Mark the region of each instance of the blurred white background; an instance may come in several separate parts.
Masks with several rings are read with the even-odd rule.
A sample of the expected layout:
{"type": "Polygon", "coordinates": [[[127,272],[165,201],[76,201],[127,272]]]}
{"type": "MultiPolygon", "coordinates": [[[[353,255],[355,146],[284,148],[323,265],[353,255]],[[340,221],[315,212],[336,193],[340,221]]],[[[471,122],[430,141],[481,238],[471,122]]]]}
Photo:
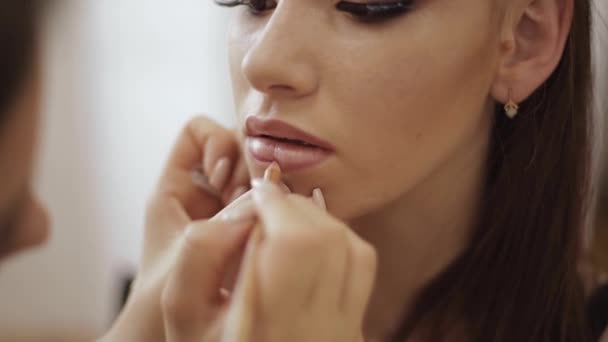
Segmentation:
{"type": "Polygon", "coordinates": [[[228,25],[228,10],[216,7],[211,0],[103,0],[64,0],[57,2],[45,31],[48,99],[39,167],[39,188],[53,215],[54,229],[50,243],[43,250],[25,255],[3,266],[0,276],[0,331],[52,335],[97,333],[108,326],[117,308],[123,274],[135,269],[140,251],[144,206],[175,137],[189,117],[205,111],[227,125],[232,118],[231,95],[226,60],[225,36],[228,25]]]}
{"type": "MultiPolygon", "coordinates": [[[[0,279],[0,332],[30,332],[32,336],[73,334],[85,336],[102,332],[114,316],[121,290],[121,277],[135,269],[140,251],[143,216],[146,199],[153,188],[161,167],[176,135],[187,119],[197,113],[206,112],[224,124],[230,125],[233,113],[226,59],[225,35],[229,24],[228,10],[215,7],[210,0],[64,0],[58,2],[45,31],[48,99],[39,168],[39,186],[42,196],[49,204],[54,220],[54,233],[48,246],[39,251],[25,255],[3,266],[0,279]]],[[[604,94],[608,94],[605,78],[597,77],[604,94]]],[[[604,6],[604,18],[608,18],[608,2],[598,1],[598,6],[604,6]]],[[[605,54],[607,41],[597,38],[597,50],[602,42],[605,54]]],[[[599,67],[603,75],[608,75],[605,65],[599,67]]]]}

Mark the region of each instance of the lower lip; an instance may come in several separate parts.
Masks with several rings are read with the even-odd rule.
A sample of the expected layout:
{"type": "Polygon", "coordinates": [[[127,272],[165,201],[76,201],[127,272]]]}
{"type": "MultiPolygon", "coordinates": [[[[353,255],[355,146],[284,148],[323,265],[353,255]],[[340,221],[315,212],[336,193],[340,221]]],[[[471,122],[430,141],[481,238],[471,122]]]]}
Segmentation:
{"type": "Polygon", "coordinates": [[[301,145],[272,139],[261,137],[248,137],[246,141],[249,154],[259,163],[266,166],[276,160],[283,172],[296,171],[313,167],[321,163],[329,157],[332,153],[329,151],[318,147],[301,145]]]}

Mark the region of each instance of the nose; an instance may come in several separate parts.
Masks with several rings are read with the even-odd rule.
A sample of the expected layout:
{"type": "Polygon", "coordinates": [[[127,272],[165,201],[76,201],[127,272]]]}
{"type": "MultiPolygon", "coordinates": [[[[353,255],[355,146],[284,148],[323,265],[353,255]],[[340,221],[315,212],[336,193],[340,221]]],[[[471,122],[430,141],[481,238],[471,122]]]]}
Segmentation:
{"type": "Polygon", "coordinates": [[[272,14],[263,28],[252,34],[252,39],[242,61],[241,67],[244,75],[253,88],[268,95],[290,97],[294,98],[301,97],[314,93],[318,86],[318,70],[315,66],[315,46],[314,42],[317,38],[311,36],[315,34],[305,26],[315,26],[315,23],[303,18],[302,12],[298,13],[297,8],[288,8],[290,1],[282,1],[272,14]]]}

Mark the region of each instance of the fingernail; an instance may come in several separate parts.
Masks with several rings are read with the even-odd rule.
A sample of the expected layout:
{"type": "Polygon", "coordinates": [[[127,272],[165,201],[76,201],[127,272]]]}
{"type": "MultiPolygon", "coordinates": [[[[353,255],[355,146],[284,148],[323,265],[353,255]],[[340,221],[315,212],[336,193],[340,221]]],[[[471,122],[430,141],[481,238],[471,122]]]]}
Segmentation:
{"type": "Polygon", "coordinates": [[[221,192],[227,181],[229,176],[231,164],[230,158],[224,157],[219,159],[214,167],[210,177],[209,182],[215,189],[221,192]]]}
{"type": "Polygon", "coordinates": [[[231,294],[231,293],[228,289],[224,288],[220,288],[219,293],[222,299],[227,300],[230,298],[231,294]]]}
{"type": "Polygon", "coordinates": [[[194,184],[201,187],[208,185],[208,180],[203,171],[203,167],[198,167],[194,169],[193,169],[191,173],[191,177],[194,184]]]}
{"type": "Polygon", "coordinates": [[[324,210],[327,210],[326,202],[322,191],[320,188],[315,188],[313,191],[313,196],[312,196],[314,203],[324,210]]]}
{"type": "Polygon", "coordinates": [[[192,171],[191,177],[193,183],[201,189],[213,196],[219,197],[220,195],[218,191],[211,185],[208,178],[204,173],[202,167],[201,168],[197,168],[192,171]]]}

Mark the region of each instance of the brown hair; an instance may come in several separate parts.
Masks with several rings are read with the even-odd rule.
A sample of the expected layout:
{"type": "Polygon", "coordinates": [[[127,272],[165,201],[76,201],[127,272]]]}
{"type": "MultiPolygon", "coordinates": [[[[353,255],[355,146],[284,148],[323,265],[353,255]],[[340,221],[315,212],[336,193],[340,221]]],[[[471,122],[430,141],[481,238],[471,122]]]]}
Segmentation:
{"type": "Polygon", "coordinates": [[[420,293],[412,314],[404,323],[394,340],[402,341],[420,326],[429,328],[429,341],[455,340],[449,334],[458,330],[463,322],[467,340],[501,342],[525,341],[544,342],[588,342],[588,326],[585,316],[583,291],[577,272],[577,264],[582,250],[582,233],[589,207],[591,144],[590,0],[575,0],[573,24],[561,62],[549,79],[523,104],[515,121],[507,119],[500,105],[496,107],[482,209],[467,250],[420,293]]]}
{"type": "Polygon", "coordinates": [[[31,65],[33,58],[35,46],[39,7],[39,1],[33,0],[2,0],[0,3],[0,48],[2,52],[0,54],[0,123],[4,120],[5,112],[12,101],[31,65]]]}

